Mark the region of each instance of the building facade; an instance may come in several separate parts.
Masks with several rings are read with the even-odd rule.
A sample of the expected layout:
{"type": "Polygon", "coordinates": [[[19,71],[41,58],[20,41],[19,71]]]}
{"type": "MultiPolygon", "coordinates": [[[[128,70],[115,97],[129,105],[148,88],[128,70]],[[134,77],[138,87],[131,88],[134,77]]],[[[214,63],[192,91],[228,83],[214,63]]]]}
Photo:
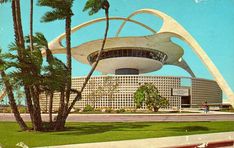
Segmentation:
{"type": "MultiPolygon", "coordinates": [[[[95,76],[91,78],[87,86],[82,94],[82,99],[76,103],[75,108],[83,109],[86,105],[90,105],[96,108],[105,108],[109,107],[113,109],[134,109],[135,105],[133,96],[135,92],[139,86],[145,83],[153,83],[158,89],[161,95],[169,100],[169,108],[194,107],[200,106],[206,101],[210,104],[222,104],[222,92],[220,88],[215,81],[203,79],[184,77],[155,76],[129,75],[116,75],[112,76],[95,76]]],[[[78,77],[72,79],[72,87],[79,90],[84,82],[85,77],[78,77]]],[[[44,111],[48,110],[49,100],[43,94],[41,97],[41,106],[44,111]]],[[[60,94],[56,93],[54,96],[54,110],[57,110],[59,106],[59,98],[60,94]]],[[[71,95],[72,100],[76,95],[71,95]]]]}

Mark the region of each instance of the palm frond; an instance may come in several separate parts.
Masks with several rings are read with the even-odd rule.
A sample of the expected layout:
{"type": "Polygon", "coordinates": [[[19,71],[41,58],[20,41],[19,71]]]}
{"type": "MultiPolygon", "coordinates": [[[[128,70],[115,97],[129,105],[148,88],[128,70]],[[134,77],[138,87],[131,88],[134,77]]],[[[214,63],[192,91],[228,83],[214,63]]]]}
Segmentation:
{"type": "Polygon", "coordinates": [[[44,35],[42,33],[38,32],[34,33],[36,34],[34,38],[35,38],[35,42],[38,44],[40,44],[46,47],[48,46],[48,42],[44,35]]]}
{"type": "Polygon", "coordinates": [[[50,7],[54,9],[63,9],[71,7],[74,0],[65,0],[67,1],[61,0],[39,0],[37,4],[37,5],[41,6],[45,6],[50,7]]]}
{"type": "Polygon", "coordinates": [[[43,17],[42,15],[41,22],[49,22],[57,20],[64,20],[66,18],[66,14],[65,16],[64,13],[62,10],[56,9],[52,11],[50,11],[45,13],[43,17]]]}
{"type": "Polygon", "coordinates": [[[13,0],[0,0],[0,4],[7,3],[7,2],[11,2],[13,0]]]}
{"type": "Polygon", "coordinates": [[[39,0],[38,3],[39,6],[46,6],[52,8],[52,11],[50,11],[46,12],[42,18],[41,17],[41,22],[49,22],[57,20],[61,20],[66,19],[67,16],[72,16],[73,14],[73,13],[71,9],[74,0],[65,0],[67,1],[59,0],[52,0],[54,1],[48,0],[39,0]]]}
{"type": "Polygon", "coordinates": [[[96,13],[101,9],[103,8],[103,4],[108,1],[106,0],[88,0],[86,3],[84,8],[83,11],[85,11],[89,10],[89,15],[92,15],[96,13]]]}
{"type": "MultiPolygon", "coordinates": [[[[48,48],[48,42],[43,34],[39,32],[37,32],[36,31],[35,36],[31,37],[33,38],[33,44],[34,48],[42,49],[43,47],[43,49],[48,48]]],[[[25,36],[25,42],[29,44],[30,42],[30,36],[28,35],[29,36],[25,36]]]]}
{"type": "Polygon", "coordinates": [[[13,43],[13,42],[9,44],[8,47],[9,51],[16,51],[20,48],[15,44],[17,43],[13,43]]]}

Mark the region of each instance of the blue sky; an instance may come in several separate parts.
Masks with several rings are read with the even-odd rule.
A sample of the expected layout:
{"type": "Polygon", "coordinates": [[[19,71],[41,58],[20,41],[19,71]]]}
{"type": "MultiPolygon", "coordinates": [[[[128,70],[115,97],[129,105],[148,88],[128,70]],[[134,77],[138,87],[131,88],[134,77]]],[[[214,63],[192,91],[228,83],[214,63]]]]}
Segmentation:
{"type": "MultiPolygon", "coordinates": [[[[186,28],[203,48],[220,71],[231,87],[234,91],[234,72],[233,68],[234,62],[234,8],[234,0],[109,0],[110,4],[110,16],[119,16],[126,17],[136,10],[146,8],[150,8],[159,10],[171,16],[186,28]]],[[[34,25],[34,32],[43,32],[48,40],[50,41],[59,35],[64,32],[64,21],[57,21],[49,23],[40,23],[40,17],[49,9],[47,8],[35,6],[34,25]]],[[[9,43],[13,41],[13,30],[11,13],[10,8],[10,4],[5,4],[0,6],[0,45],[6,52],[9,43]]],[[[75,46],[94,39],[102,38],[104,33],[104,22],[102,22],[88,27],[79,31],[72,36],[72,45],[75,46]]],[[[188,45],[181,41],[175,41],[185,49],[184,58],[192,68],[197,77],[202,78],[213,79],[202,63],[188,45]]],[[[72,27],[98,17],[104,17],[104,11],[101,11],[97,14],[90,16],[86,12],[82,12],[85,2],[84,0],[76,0],[73,7],[74,15],[72,19],[72,27]]],[[[185,71],[177,67],[171,66],[165,66],[160,70],[149,74],[152,75],[184,76],[190,76],[185,71]]],[[[132,18],[146,24],[158,31],[162,23],[161,20],[148,14],[142,14],[132,18]]],[[[120,36],[148,35],[152,33],[134,24],[128,23],[120,36]]],[[[29,1],[21,1],[22,7],[22,16],[25,36],[29,31],[29,1]]],[[[86,75],[90,69],[90,66],[82,64],[74,60],[73,61],[73,76],[77,76],[86,75]]],[[[113,21],[110,25],[109,37],[113,36],[122,22],[113,21]]],[[[60,59],[65,60],[65,55],[57,55],[60,59]]],[[[101,74],[96,71],[95,75],[101,74]]]]}

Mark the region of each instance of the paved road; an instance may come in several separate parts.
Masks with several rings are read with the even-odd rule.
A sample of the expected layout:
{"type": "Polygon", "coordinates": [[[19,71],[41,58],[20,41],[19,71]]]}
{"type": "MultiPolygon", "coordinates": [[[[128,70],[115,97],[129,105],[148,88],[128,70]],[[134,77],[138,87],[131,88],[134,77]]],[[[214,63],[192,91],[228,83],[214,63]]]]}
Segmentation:
{"type": "MultiPolygon", "coordinates": [[[[172,113],[174,114],[70,114],[67,120],[69,122],[142,122],[146,121],[153,122],[153,121],[158,122],[164,122],[173,121],[177,122],[182,121],[234,121],[234,114],[228,114],[222,113],[224,114],[208,113],[209,114],[201,113],[184,113],[178,114],[172,113]]],[[[0,116],[0,121],[15,121],[14,118],[13,114],[7,113],[8,114],[1,113],[0,116]]],[[[26,121],[30,121],[30,119],[29,114],[22,114],[23,119],[26,121]]],[[[48,120],[48,115],[46,114],[42,114],[42,117],[44,121],[48,120]]]]}

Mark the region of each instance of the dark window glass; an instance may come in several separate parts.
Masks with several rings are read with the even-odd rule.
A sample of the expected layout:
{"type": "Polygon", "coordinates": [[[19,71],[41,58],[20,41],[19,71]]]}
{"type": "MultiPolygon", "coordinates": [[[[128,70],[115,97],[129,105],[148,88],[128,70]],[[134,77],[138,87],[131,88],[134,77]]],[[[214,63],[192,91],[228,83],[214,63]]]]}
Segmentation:
{"type": "Polygon", "coordinates": [[[123,56],[127,56],[127,50],[123,50],[123,56]]]}
{"type": "Polygon", "coordinates": [[[142,57],[146,57],[146,51],[142,51],[142,57]]]}
{"type": "Polygon", "coordinates": [[[138,50],[138,55],[137,53],[138,57],[140,57],[142,56],[142,51],[140,50],[138,50]]]}
{"type": "MultiPolygon", "coordinates": [[[[118,49],[120,50],[116,50],[104,51],[102,54],[101,59],[117,57],[143,57],[152,59],[157,60],[163,62],[167,59],[167,55],[161,52],[157,51],[140,50],[138,49],[118,49]]],[[[90,63],[91,63],[95,62],[98,55],[98,52],[96,52],[91,54],[87,58],[90,63]]]]}
{"type": "Polygon", "coordinates": [[[133,56],[136,57],[137,57],[137,51],[139,50],[133,50],[133,56]]]}
{"type": "Polygon", "coordinates": [[[116,50],[114,50],[114,57],[118,57],[118,51],[116,50]]]}

